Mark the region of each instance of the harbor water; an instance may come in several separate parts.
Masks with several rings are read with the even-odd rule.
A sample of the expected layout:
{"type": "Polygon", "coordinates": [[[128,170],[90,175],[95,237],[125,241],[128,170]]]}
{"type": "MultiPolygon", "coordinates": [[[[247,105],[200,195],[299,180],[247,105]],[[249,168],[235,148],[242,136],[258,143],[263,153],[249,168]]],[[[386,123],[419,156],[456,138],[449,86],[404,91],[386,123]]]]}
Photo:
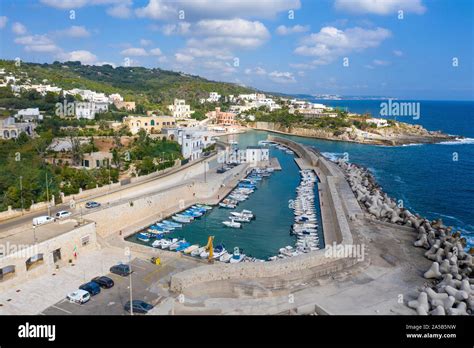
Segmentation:
{"type": "MultiPolygon", "coordinates": [[[[299,168],[294,160],[294,156],[270,146],[270,157],[277,157],[283,170],[273,172],[270,177],[264,178],[258,182],[256,191],[250,195],[247,200],[239,203],[236,209],[227,209],[216,206],[204,215],[188,224],[183,224],[183,228],[177,229],[166,235],[166,238],[183,238],[188,242],[192,244],[206,245],[209,235],[214,236],[214,245],[223,243],[228,251],[232,251],[235,247],[239,247],[245,255],[267,260],[268,257],[278,255],[279,249],[288,245],[295,246],[296,237],[290,235],[290,229],[294,221],[293,211],[289,206],[289,201],[296,199],[296,188],[300,182],[299,168]],[[242,228],[233,228],[227,227],[221,223],[228,220],[231,211],[240,211],[244,209],[252,211],[256,218],[249,223],[242,223],[242,228]]],[[[244,148],[251,145],[257,145],[259,140],[266,140],[266,135],[260,132],[251,131],[244,134],[237,135],[233,139],[239,142],[239,147],[244,148]]],[[[135,235],[128,238],[128,240],[144,244],[152,244],[153,238],[147,243],[138,240],[135,235]]],[[[315,206],[319,206],[316,186],[315,206]]],[[[317,215],[320,220],[320,215],[318,210],[317,215]]],[[[323,242],[321,234],[319,240],[323,242]]]]}

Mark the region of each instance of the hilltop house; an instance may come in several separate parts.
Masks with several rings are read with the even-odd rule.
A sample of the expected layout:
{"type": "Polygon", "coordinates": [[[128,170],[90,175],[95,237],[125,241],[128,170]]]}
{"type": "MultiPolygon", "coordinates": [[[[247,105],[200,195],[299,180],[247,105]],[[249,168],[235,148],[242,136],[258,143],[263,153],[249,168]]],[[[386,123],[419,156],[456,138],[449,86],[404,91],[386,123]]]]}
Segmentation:
{"type": "Polygon", "coordinates": [[[173,105],[169,105],[168,108],[172,114],[172,116],[178,119],[185,119],[190,118],[194,111],[191,111],[190,107],[191,106],[186,104],[184,99],[174,99],[174,101],[173,105]]]}
{"type": "Polygon", "coordinates": [[[29,108],[25,109],[20,109],[14,117],[17,119],[24,121],[28,121],[28,122],[40,120],[42,119],[42,115],[40,113],[39,108],[29,108]]]}
{"type": "Polygon", "coordinates": [[[0,138],[8,140],[9,139],[17,139],[20,134],[24,132],[29,136],[32,136],[34,133],[35,124],[28,122],[16,122],[15,117],[7,117],[0,121],[0,138]]]}
{"type": "Polygon", "coordinates": [[[237,124],[236,118],[236,114],[231,112],[222,112],[220,108],[221,107],[216,107],[214,111],[211,111],[205,114],[210,119],[215,123],[219,125],[233,125],[237,124]]]}
{"type": "Polygon", "coordinates": [[[128,116],[123,119],[123,124],[128,126],[132,134],[136,134],[141,130],[139,129],[143,129],[149,134],[160,133],[162,128],[174,127],[176,124],[176,119],[171,116],[163,116],[152,115],[148,116],[128,116]]]}

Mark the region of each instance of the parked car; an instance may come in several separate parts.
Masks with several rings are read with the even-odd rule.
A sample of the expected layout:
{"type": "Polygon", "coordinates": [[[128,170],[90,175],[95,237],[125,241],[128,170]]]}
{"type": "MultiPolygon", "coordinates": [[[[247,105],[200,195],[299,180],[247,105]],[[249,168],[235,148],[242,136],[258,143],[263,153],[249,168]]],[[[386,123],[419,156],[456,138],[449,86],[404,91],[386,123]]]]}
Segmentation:
{"type": "Polygon", "coordinates": [[[111,278],[104,276],[99,276],[92,279],[91,282],[93,282],[97,284],[102,288],[106,288],[106,289],[110,288],[114,286],[114,282],[111,278]]]}
{"type": "Polygon", "coordinates": [[[33,226],[36,226],[52,222],[56,221],[55,220],[53,217],[49,216],[38,216],[40,217],[33,218],[33,226]]]}
{"type": "Polygon", "coordinates": [[[120,265],[115,265],[110,268],[110,272],[116,274],[123,276],[128,276],[131,272],[131,270],[128,264],[118,264],[120,265]]]}
{"type": "MultiPolygon", "coordinates": [[[[138,313],[145,314],[149,312],[154,306],[145,302],[141,300],[134,300],[132,301],[133,313],[138,313]]],[[[128,301],[124,306],[124,310],[128,312],[130,312],[130,301],[128,301]]]]}
{"type": "Polygon", "coordinates": [[[81,304],[83,304],[89,301],[91,297],[90,293],[87,291],[80,289],[68,294],[67,297],[68,300],[81,304]]]}
{"type": "Polygon", "coordinates": [[[71,212],[67,211],[60,211],[56,213],[55,216],[56,219],[61,219],[69,217],[72,215],[71,212]]]}
{"type": "Polygon", "coordinates": [[[85,207],[89,209],[94,208],[100,207],[102,205],[99,203],[94,201],[90,201],[85,204],[85,207]]]}
{"type": "Polygon", "coordinates": [[[81,285],[79,288],[79,289],[84,290],[90,293],[91,297],[92,296],[99,294],[101,290],[100,285],[92,281],[81,285]]]}

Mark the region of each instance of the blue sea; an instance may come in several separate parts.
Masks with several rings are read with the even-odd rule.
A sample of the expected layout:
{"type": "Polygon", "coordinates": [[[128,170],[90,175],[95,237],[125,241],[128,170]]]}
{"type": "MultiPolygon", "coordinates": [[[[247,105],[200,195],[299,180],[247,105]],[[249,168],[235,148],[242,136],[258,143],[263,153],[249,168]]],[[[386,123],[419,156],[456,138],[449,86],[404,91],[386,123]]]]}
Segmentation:
{"type": "MultiPolygon", "coordinates": [[[[405,207],[430,219],[441,218],[445,224],[460,230],[467,239],[470,246],[474,245],[474,101],[413,101],[420,103],[420,118],[415,120],[411,117],[397,117],[398,121],[422,125],[429,130],[439,130],[452,135],[458,135],[466,138],[456,142],[446,142],[438,144],[412,145],[394,147],[376,146],[298,138],[301,142],[315,147],[331,156],[348,152],[350,161],[370,168],[385,191],[391,196],[397,199],[402,199],[405,207]]],[[[359,113],[370,113],[375,117],[380,117],[381,101],[373,100],[359,100],[341,101],[311,100],[328,105],[348,108],[349,111],[359,113]]]]}

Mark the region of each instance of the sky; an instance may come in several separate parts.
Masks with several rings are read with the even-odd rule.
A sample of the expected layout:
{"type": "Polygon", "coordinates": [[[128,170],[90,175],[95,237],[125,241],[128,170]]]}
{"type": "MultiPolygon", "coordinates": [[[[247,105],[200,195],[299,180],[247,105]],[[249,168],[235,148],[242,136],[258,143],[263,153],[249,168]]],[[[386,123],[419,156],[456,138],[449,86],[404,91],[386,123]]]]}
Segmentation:
{"type": "Polygon", "coordinates": [[[381,96],[407,99],[474,100],[474,61],[473,57],[474,29],[474,1],[468,0],[209,0],[1,0],[0,5],[0,58],[42,63],[55,61],[80,60],[83,64],[156,67],[198,75],[214,80],[232,82],[268,91],[298,94],[337,94],[345,96],[381,96]]]}

